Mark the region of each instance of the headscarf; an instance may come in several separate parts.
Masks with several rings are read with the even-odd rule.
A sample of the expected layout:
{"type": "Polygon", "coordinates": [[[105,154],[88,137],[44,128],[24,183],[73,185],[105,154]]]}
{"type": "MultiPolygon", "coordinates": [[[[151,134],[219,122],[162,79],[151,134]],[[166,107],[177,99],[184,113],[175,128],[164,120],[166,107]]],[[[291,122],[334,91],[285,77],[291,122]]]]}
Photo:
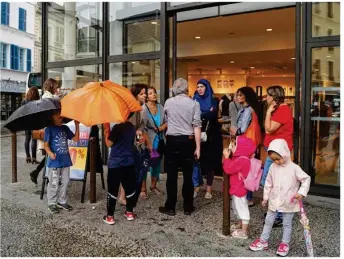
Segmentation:
{"type": "MultiPolygon", "coordinates": [[[[197,101],[200,105],[201,112],[209,112],[213,105],[213,90],[211,86],[209,81],[205,79],[200,79],[197,84],[197,85],[200,84],[204,85],[206,88],[204,95],[199,95],[198,91],[195,92],[193,99],[197,101]]],[[[212,108],[216,109],[216,107],[214,107],[212,108]]]]}

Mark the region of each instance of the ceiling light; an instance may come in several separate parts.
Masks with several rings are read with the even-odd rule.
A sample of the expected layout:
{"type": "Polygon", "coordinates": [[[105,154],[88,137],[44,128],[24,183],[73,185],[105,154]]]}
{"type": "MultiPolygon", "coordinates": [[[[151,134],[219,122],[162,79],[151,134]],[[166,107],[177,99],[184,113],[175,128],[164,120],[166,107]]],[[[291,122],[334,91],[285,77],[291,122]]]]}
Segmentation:
{"type": "Polygon", "coordinates": [[[157,21],[152,21],[151,23],[152,25],[156,25],[157,23],[157,21]]]}
{"type": "Polygon", "coordinates": [[[234,61],[230,61],[231,64],[234,64],[236,62],[234,61]]]}
{"type": "Polygon", "coordinates": [[[294,60],[297,58],[294,57],[290,59],[294,60]]]}
{"type": "Polygon", "coordinates": [[[249,68],[253,69],[256,67],[253,66],[249,68]]]}
{"type": "Polygon", "coordinates": [[[330,58],[332,57],[329,55],[325,57],[330,58]]]}
{"type": "Polygon", "coordinates": [[[265,77],[265,75],[262,75],[262,77],[265,77]]]}
{"type": "Polygon", "coordinates": [[[130,62],[133,64],[135,64],[135,62],[130,62]]]}
{"type": "Polygon", "coordinates": [[[273,29],[269,28],[265,30],[268,32],[271,32],[272,30],[273,29]]]}
{"type": "Polygon", "coordinates": [[[282,75],[285,77],[286,77],[286,75],[282,75]]]}
{"type": "Polygon", "coordinates": [[[196,36],[195,39],[201,39],[201,37],[200,36],[196,36]]]}

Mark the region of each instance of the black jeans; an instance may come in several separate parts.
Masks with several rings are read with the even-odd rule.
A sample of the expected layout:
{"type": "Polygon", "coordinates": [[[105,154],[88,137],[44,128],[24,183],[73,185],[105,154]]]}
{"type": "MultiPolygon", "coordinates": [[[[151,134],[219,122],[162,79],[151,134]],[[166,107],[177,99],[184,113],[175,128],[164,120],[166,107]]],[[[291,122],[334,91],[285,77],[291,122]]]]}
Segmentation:
{"type": "Polygon", "coordinates": [[[29,159],[31,157],[30,152],[30,140],[31,142],[31,146],[32,158],[36,159],[37,144],[37,140],[36,139],[32,139],[32,131],[30,130],[25,130],[25,143],[24,143],[26,155],[29,159]]]}
{"type": "Polygon", "coordinates": [[[135,197],[136,179],[136,172],[134,166],[126,166],[128,167],[110,168],[108,170],[107,185],[108,185],[107,206],[107,216],[113,216],[115,211],[116,201],[115,196],[117,199],[120,184],[122,184],[125,191],[126,197],[126,211],[133,212],[133,205],[135,197]]]}
{"type": "Polygon", "coordinates": [[[184,200],[184,210],[193,210],[193,193],[194,189],[193,185],[192,178],[194,159],[194,152],[196,147],[194,139],[190,139],[189,136],[167,136],[166,149],[165,157],[166,159],[167,183],[166,181],[167,196],[167,200],[164,206],[169,209],[175,209],[176,204],[177,200],[178,182],[178,168],[181,168],[183,172],[183,182],[182,193],[184,200]]]}

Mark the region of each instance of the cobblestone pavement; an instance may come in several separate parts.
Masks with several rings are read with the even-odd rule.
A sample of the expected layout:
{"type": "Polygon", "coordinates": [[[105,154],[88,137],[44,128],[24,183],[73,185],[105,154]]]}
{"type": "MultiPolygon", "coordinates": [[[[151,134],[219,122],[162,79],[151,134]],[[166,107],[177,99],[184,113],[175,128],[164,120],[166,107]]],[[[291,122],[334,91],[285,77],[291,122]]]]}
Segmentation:
{"type": "MultiPolygon", "coordinates": [[[[222,197],[220,192],[214,192],[213,200],[205,200],[202,192],[195,202],[196,212],[189,216],[183,215],[181,201],[177,206],[177,215],[173,217],[164,216],[158,212],[158,207],[164,204],[165,196],[157,196],[148,192],[149,199],[140,201],[137,209],[138,219],[132,222],[127,222],[123,216],[124,208],[119,206],[115,213],[116,225],[108,226],[102,222],[102,217],[105,213],[105,204],[106,191],[101,189],[100,176],[97,176],[97,203],[92,205],[88,202],[80,203],[80,197],[82,184],[78,182],[71,182],[69,192],[70,203],[76,208],[71,212],[63,212],[53,216],[47,211],[46,196],[42,202],[39,198],[41,180],[37,186],[30,182],[28,174],[35,166],[25,164],[25,154],[23,148],[24,136],[18,136],[18,183],[11,184],[11,137],[1,137],[1,256],[151,256],[186,256],[223,257],[236,256],[240,257],[273,256],[282,235],[282,229],[274,229],[271,236],[270,249],[265,252],[251,252],[247,247],[254,238],[258,237],[262,229],[264,209],[258,204],[251,209],[251,221],[250,238],[246,240],[234,240],[230,238],[221,236],[222,228],[222,197]]],[[[340,256],[340,213],[337,200],[329,207],[324,203],[312,202],[312,206],[306,199],[305,206],[310,219],[312,238],[316,256],[340,256]]],[[[302,228],[296,215],[294,222],[290,256],[306,256],[302,228]]],[[[162,175],[160,185],[164,191],[166,175],[162,175]]],[[[178,199],[182,200],[180,193],[178,199]]]]}

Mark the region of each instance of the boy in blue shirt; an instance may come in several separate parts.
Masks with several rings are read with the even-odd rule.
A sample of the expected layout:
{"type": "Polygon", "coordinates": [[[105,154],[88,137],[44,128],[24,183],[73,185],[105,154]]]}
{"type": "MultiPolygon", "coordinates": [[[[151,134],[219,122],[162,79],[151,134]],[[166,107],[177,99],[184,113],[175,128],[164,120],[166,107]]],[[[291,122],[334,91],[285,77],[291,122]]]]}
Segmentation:
{"type": "Polygon", "coordinates": [[[110,124],[104,124],[104,128],[105,142],[107,147],[111,147],[111,150],[108,161],[108,172],[107,183],[108,187],[107,208],[107,215],[103,217],[104,222],[110,225],[115,224],[114,217],[114,213],[120,185],[121,183],[126,193],[126,207],[125,216],[129,221],[134,220],[136,216],[133,211],[135,203],[136,176],[134,154],[134,146],[136,134],[136,130],[133,124],[127,120],[126,122],[114,125],[110,131],[110,124]]]}
{"type": "Polygon", "coordinates": [[[47,188],[48,208],[53,213],[58,213],[60,208],[68,211],[74,209],[67,202],[67,191],[69,180],[70,167],[72,163],[68,147],[68,140],[79,141],[79,122],[75,121],[75,129],[76,127],[75,135],[66,125],[62,125],[62,118],[59,111],[52,115],[53,126],[50,126],[45,129],[44,140],[44,148],[48,155],[47,166],[49,183],[47,188]],[[61,185],[58,184],[61,175],[61,185]]]}

